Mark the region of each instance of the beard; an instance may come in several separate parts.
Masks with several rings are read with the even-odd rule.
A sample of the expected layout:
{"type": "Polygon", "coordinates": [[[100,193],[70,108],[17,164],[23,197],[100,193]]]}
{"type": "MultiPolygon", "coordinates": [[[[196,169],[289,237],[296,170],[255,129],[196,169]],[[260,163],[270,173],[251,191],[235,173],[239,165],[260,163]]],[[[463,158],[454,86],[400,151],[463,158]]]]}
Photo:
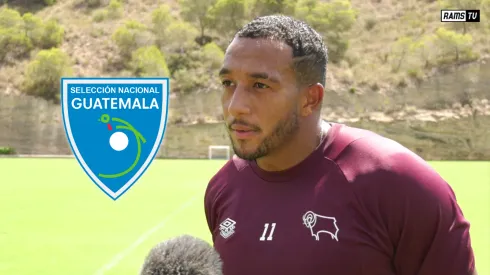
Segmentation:
{"type": "Polygon", "coordinates": [[[235,154],[240,158],[245,160],[252,161],[264,157],[268,155],[288,142],[299,129],[299,121],[297,112],[294,110],[283,119],[278,122],[274,128],[271,134],[264,138],[258,146],[253,152],[245,152],[240,149],[240,144],[234,141],[231,135],[229,135],[232,145],[235,154]]]}

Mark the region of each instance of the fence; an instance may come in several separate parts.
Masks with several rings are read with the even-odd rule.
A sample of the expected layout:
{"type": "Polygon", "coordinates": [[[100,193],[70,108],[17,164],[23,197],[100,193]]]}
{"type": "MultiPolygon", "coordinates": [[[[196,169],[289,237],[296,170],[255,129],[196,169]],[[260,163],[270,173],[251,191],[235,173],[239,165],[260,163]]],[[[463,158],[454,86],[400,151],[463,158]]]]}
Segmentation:
{"type": "MultiPolygon", "coordinates": [[[[420,87],[387,96],[380,94],[368,94],[364,95],[330,92],[325,94],[324,107],[324,118],[333,121],[344,122],[353,126],[369,129],[400,142],[426,159],[490,159],[490,143],[488,139],[488,129],[490,129],[490,94],[488,90],[490,78],[485,77],[490,71],[490,63],[484,66],[469,69],[464,72],[435,78],[420,87]],[[463,108],[457,107],[447,110],[427,110],[426,108],[457,102],[465,104],[467,95],[471,98],[485,99],[470,109],[467,105],[463,108]],[[419,106],[423,109],[405,109],[404,105],[419,106]],[[456,120],[442,121],[442,117],[450,117],[456,120]]],[[[51,155],[64,155],[71,154],[63,126],[60,106],[41,99],[22,95],[7,95],[0,92],[0,146],[13,147],[18,154],[51,155]]],[[[196,93],[178,97],[172,96],[170,100],[169,121],[163,142],[157,157],[164,158],[207,158],[209,145],[230,145],[229,139],[221,121],[220,93],[216,90],[205,93],[196,93]]]]}
{"type": "Polygon", "coordinates": [[[39,154],[58,155],[71,154],[70,148],[67,142],[62,122],[60,107],[46,101],[27,96],[5,95],[0,95],[0,146],[7,146],[12,147],[20,154],[39,154]]]}
{"type": "MultiPolygon", "coordinates": [[[[0,93],[0,146],[6,146],[14,148],[17,154],[42,155],[68,155],[72,153],[64,131],[60,106],[41,99],[24,95],[8,95],[0,93]]],[[[219,121],[220,108],[218,102],[220,96],[216,93],[210,93],[206,95],[201,95],[196,100],[195,95],[171,99],[171,110],[169,114],[169,123],[162,146],[157,157],[180,158],[207,158],[209,145],[229,145],[228,139],[222,125],[219,121]],[[191,125],[193,122],[203,122],[202,120],[215,123],[191,125]],[[180,126],[174,122],[182,124],[191,124],[187,126],[180,126]],[[204,113],[209,115],[203,117],[204,113]]]]}

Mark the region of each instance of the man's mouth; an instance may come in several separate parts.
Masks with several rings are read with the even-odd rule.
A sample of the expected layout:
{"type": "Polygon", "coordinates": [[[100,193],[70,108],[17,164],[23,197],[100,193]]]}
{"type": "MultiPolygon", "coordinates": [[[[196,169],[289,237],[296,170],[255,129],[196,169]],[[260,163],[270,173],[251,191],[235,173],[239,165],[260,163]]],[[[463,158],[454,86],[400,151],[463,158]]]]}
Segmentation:
{"type": "Polygon", "coordinates": [[[232,125],[231,128],[234,131],[241,132],[245,132],[254,131],[253,128],[247,126],[241,125],[234,124],[236,125],[232,125]]]}
{"type": "Polygon", "coordinates": [[[237,138],[238,139],[244,140],[245,139],[249,139],[257,135],[258,131],[255,129],[251,127],[243,125],[237,124],[235,124],[230,127],[233,136],[237,138]]]}
{"type": "Polygon", "coordinates": [[[233,130],[233,132],[232,132],[236,139],[243,140],[250,139],[257,135],[257,132],[255,131],[247,131],[233,130]]]}

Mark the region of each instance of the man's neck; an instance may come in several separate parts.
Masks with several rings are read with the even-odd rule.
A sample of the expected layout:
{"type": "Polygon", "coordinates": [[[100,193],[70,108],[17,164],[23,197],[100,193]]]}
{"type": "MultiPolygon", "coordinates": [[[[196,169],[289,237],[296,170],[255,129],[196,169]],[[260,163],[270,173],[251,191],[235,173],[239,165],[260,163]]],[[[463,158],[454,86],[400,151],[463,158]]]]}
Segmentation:
{"type": "Polygon", "coordinates": [[[319,145],[328,132],[329,124],[322,121],[309,129],[300,129],[296,135],[282,148],[267,156],[259,159],[256,161],[258,166],[265,171],[282,171],[293,167],[301,162],[309,156],[319,145]]]}

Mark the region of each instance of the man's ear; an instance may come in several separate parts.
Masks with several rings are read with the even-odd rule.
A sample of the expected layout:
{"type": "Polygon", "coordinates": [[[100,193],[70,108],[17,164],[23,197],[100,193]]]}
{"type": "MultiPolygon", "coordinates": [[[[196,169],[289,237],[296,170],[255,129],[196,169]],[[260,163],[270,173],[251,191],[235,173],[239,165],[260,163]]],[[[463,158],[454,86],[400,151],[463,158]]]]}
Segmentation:
{"type": "Polygon", "coordinates": [[[315,83],[317,84],[314,84],[304,88],[301,102],[302,106],[300,106],[301,108],[301,115],[304,116],[308,116],[310,115],[320,108],[324,95],[324,86],[319,83],[315,83]]]}

